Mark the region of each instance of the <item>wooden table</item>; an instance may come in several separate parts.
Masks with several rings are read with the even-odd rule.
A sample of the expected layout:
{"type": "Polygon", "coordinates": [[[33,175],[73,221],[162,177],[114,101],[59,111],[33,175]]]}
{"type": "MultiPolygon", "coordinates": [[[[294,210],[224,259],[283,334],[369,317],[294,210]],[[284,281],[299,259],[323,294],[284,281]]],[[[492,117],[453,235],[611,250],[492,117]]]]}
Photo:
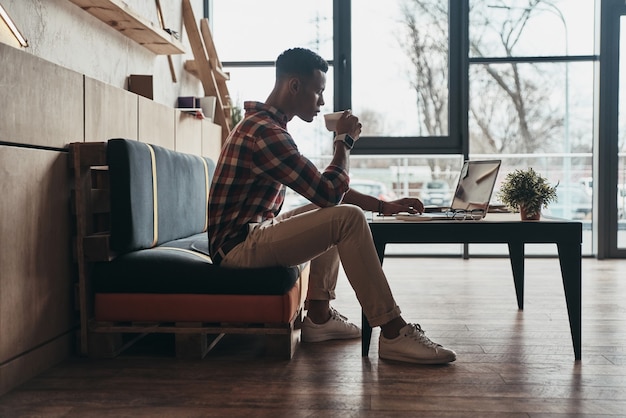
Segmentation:
{"type": "MultiPolygon", "coordinates": [[[[510,214],[490,213],[481,221],[400,221],[392,217],[375,218],[369,223],[378,255],[382,265],[386,244],[391,243],[504,243],[508,245],[518,306],[522,311],[524,302],[524,245],[528,243],[555,243],[557,247],[575,357],[576,361],[581,359],[582,320],[581,309],[581,261],[582,223],[563,220],[520,221],[519,214],[510,214]]],[[[372,329],[366,317],[362,314],[362,356],[368,356],[371,339],[372,329]]]]}

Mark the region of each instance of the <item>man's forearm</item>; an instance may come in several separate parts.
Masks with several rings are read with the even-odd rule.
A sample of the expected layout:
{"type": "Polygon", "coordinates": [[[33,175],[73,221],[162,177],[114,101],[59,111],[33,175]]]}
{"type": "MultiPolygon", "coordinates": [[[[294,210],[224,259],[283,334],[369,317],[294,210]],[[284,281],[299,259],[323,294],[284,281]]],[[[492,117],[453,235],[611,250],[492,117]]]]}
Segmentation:
{"type": "Polygon", "coordinates": [[[349,171],[349,158],[350,152],[344,144],[340,142],[335,142],[333,146],[334,146],[334,150],[333,159],[331,160],[331,164],[344,169],[344,170],[349,171]]]}
{"type": "Polygon", "coordinates": [[[381,208],[380,207],[380,200],[372,196],[364,194],[350,188],[345,195],[342,202],[343,203],[353,204],[360,207],[362,209],[368,211],[378,212],[381,208]]]}

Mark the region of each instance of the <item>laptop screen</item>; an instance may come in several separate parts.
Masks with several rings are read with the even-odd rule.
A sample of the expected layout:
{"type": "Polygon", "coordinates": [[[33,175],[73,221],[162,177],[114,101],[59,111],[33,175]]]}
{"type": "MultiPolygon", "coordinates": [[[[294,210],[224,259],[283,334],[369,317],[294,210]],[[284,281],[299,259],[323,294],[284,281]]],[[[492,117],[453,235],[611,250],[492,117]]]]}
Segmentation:
{"type": "Polygon", "coordinates": [[[451,205],[452,210],[468,210],[481,209],[487,212],[501,163],[501,160],[467,160],[462,167],[457,185],[451,205]]]}

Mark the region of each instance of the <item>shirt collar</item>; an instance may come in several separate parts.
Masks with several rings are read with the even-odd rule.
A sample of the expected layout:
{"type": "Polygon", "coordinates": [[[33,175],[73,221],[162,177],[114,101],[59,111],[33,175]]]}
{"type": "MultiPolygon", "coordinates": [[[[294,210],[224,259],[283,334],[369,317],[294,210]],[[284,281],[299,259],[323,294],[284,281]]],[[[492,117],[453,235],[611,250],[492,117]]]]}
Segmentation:
{"type": "Polygon", "coordinates": [[[245,101],[244,104],[244,108],[247,116],[253,113],[262,112],[266,113],[280,124],[282,128],[286,129],[288,118],[286,114],[280,110],[272,106],[268,105],[264,103],[252,101],[245,101]]]}

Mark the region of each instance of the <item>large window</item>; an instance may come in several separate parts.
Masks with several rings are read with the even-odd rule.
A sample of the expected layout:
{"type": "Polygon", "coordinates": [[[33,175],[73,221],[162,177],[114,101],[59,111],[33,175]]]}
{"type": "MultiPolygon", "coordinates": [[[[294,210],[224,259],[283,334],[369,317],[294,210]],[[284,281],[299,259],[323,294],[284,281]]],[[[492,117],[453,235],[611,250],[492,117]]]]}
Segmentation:
{"type": "MultiPolygon", "coordinates": [[[[499,182],[512,170],[532,166],[559,186],[559,200],[544,215],[582,220],[585,226],[583,253],[592,255],[594,130],[596,62],[596,0],[432,0],[327,0],[311,2],[287,0],[212,0],[212,19],[215,39],[221,59],[232,76],[228,87],[236,105],[241,106],[244,100],[264,100],[273,86],[273,63],[280,51],[300,45],[315,50],[330,62],[323,113],[350,107],[364,122],[364,131],[353,155],[352,176],[358,180],[380,182],[390,195],[415,195],[428,198],[430,182],[453,186],[463,158],[503,159],[499,182]]],[[[302,152],[322,165],[329,160],[330,138],[320,119],[310,124],[294,120],[288,125],[302,152]]],[[[554,253],[556,249],[539,248],[536,253],[554,253]]],[[[469,252],[484,252],[483,247],[472,247],[469,252]]],[[[489,248],[490,252],[507,252],[503,249],[489,248]]],[[[618,171],[626,177],[623,162],[618,171]]]]}

